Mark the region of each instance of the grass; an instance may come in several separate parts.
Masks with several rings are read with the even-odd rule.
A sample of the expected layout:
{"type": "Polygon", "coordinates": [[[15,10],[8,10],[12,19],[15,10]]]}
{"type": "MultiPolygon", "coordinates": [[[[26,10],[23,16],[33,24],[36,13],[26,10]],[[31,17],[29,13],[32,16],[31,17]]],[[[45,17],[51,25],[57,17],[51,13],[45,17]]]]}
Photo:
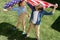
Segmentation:
{"type": "MultiPolygon", "coordinates": [[[[9,1],[7,0],[2,1],[4,0],[0,0],[0,40],[24,40],[23,37],[25,36],[22,36],[21,32],[22,34],[22,27],[18,27],[20,28],[15,31],[11,28],[15,27],[18,20],[18,16],[17,12],[13,11],[4,12],[2,11],[5,3],[9,1]]],[[[41,40],[60,40],[60,28],[59,30],[60,26],[60,11],[58,10],[56,10],[54,15],[48,16],[45,15],[42,19],[42,23],[40,29],[40,31],[41,35],[40,33],[41,40]]],[[[26,40],[35,40],[35,35],[34,28],[30,33],[30,37],[27,39],[26,40]]],[[[26,26],[27,24],[27,30],[29,26],[29,25],[28,21],[27,19],[26,26]]],[[[50,11],[52,9],[47,9],[47,11],[50,11]]],[[[29,9],[27,10],[30,12],[31,12],[29,9]]],[[[28,6],[28,8],[29,8],[29,7],[28,6]]]]}

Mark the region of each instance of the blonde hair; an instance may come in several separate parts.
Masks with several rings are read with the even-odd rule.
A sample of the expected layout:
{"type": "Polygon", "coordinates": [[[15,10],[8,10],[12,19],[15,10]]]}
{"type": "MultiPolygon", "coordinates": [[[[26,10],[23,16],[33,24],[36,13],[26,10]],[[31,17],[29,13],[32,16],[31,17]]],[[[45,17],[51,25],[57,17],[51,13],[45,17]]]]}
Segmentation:
{"type": "Polygon", "coordinates": [[[35,6],[35,9],[38,10],[43,10],[43,6],[42,8],[41,5],[39,5],[35,6]]]}

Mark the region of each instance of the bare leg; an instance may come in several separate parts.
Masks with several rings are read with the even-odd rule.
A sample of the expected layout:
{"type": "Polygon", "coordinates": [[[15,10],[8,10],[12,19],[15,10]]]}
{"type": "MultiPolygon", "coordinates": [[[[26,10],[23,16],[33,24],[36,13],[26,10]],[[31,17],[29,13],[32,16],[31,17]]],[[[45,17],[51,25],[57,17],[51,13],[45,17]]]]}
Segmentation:
{"type": "Polygon", "coordinates": [[[25,20],[23,18],[22,22],[23,32],[25,32],[26,24],[25,20]]]}
{"type": "Polygon", "coordinates": [[[18,18],[18,22],[16,26],[16,28],[18,28],[21,22],[20,23],[20,18],[18,18]]]}
{"type": "Polygon", "coordinates": [[[29,36],[29,33],[34,26],[34,24],[30,23],[30,27],[29,27],[27,32],[27,36],[29,36]]]}
{"type": "Polygon", "coordinates": [[[36,35],[37,39],[39,40],[40,36],[39,37],[40,33],[40,26],[39,25],[35,25],[36,35]]]}

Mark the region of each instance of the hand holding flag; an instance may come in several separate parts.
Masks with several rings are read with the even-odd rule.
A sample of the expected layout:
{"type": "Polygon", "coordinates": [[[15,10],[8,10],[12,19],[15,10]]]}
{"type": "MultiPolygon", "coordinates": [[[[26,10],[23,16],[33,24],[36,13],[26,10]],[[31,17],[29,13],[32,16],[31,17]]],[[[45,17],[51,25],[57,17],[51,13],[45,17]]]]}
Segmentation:
{"type": "Polygon", "coordinates": [[[55,3],[54,8],[57,8],[58,6],[58,4],[56,4],[55,3]]]}
{"type": "Polygon", "coordinates": [[[52,8],[52,12],[53,14],[58,6],[58,4],[55,4],[53,10],[52,8]]]}

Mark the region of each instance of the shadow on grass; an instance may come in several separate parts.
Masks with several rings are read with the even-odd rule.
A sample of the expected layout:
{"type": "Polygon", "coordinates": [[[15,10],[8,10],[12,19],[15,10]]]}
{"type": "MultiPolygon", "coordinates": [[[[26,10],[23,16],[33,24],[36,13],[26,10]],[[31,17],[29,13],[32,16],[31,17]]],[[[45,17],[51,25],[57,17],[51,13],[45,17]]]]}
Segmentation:
{"type": "Polygon", "coordinates": [[[33,38],[27,38],[25,39],[24,36],[23,34],[22,36],[22,31],[18,31],[18,29],[14,30],[13,29],[15,26],[8,23],[2,22],[4,23],[0,23],[0,35],[2,35],[8,37],[8,40],[35,40],[37,39],[33,38]]]}
{"type": "Polygon", "coordinates": [[[60,15],[52,25],[51,27],[56,30],[60,32],[60,15]]]}

